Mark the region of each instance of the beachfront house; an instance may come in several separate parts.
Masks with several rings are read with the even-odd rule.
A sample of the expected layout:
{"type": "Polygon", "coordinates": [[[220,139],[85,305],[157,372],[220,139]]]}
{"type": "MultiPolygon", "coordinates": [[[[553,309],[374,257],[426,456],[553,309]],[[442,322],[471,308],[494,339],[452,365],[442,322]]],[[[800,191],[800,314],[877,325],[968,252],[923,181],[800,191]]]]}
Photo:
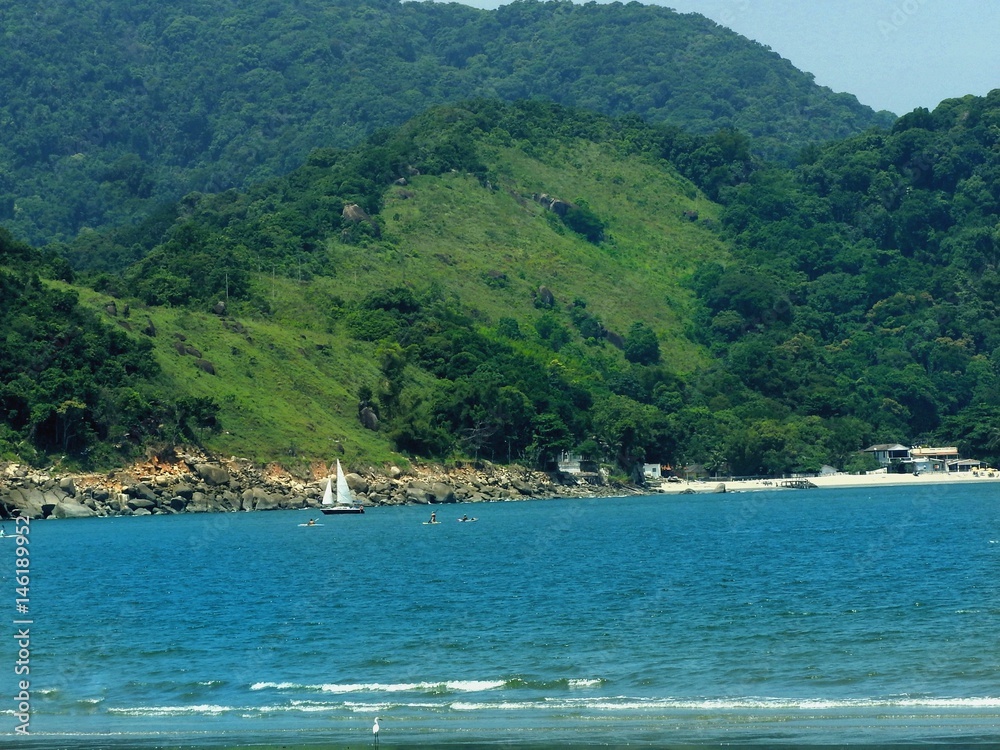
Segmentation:
{"type": "Polygon", "coordinates": [[[948,469],[948,462],[960,459],[958,448],[953,446],[945,447],[935,447],[917,446],[910,449],[911,463],[907,468],[917,473],[934,472],[945,473],[948,469]]]}
{"type": "Polygon", "coordinates": [[[910,456],[914,459],[935,459],[943,461],[957,460],[959,457],[959,452],[957,447],[930,447],[918,446],[910,449],[910,456]]]}
{"type": "Polygon", "coordinates": [[[582,455],[565,451],[560,453],[557,463],[558,471],[565,474],[575,475],[579,475],[587,473],[597,473],[598,469],[598,465],[596,461],[586,460],[582,455]]]}
{"type": "Polygon", "coordinates": [[[649,464],[651,463],[643,463],[643,474],[645,478],[654,478],[658,479],[662,477],[661,464],[657,463],[649,464]]]}
{"type": "Polygon", "coordinates": [[[862,452],[872,454],[881,467],[887,468],[897,466],[910,460],[910,448],[899,444],[878,444],[866,448],[862,452]]]}
{"type": "Polygon", "coordinates": [[[958,459],[947,462],[947,470],[951,472],[967,472],[988,469],[988,463],[974,459],[958,459]]]}
{"type": "Polygon", "coordinates": [[[982,462],[973,460],[961,460],[958,448],[954,446],[916,446],[908,448],[899,444],[881,444],[872,446],[862,451],[872,454],[881,466],[890,472],[939,473],[969,471],[985,467],[982,462]]]}

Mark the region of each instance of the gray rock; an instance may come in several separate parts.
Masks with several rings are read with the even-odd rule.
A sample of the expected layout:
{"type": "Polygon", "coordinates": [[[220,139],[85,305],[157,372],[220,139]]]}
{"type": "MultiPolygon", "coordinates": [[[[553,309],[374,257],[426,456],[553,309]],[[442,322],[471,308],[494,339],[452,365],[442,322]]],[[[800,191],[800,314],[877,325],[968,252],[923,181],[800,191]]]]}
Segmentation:
{"type": "Polygon", "coordinates": [[[720,483],[714,488],[713,493],[721,494],[726,492],[726,487],[724,483],[720,483]]]}
{"type": "Polygon", "coordinates": [[[70,496],[54,485],[45,490],[44,495],[46,503],[55,504],[64,500],[70,496]]]}
{"type": "Polygon", "coordinates": [[[242,507],[242,498],[231,490],[227,490],[223,491],[221,497],[221,504],[228,510],[240,510],[242,507]]]}
{"type": "Polygon", "coordinates": [[[254,508],[255,497],[253,489],[246,489],[241,494],[242,501],[241,506],[242,509],[248,511],[252,511],[254,508]]]}
{"type": "Polygon", "coordinates": [[[457,499],[453,488],[446,484],[441,482],[427,482],[417,481],[410,484],[411,489],[421,490],[429,496],[429,502],[436,503],[455,503],[457,499]]]}
{"type": "Polygon", "coordinates": [[[368,492],[369,486],[367,480],[355,473],[349,473],[345,475],[345,479],[350,489],[354,492],[364,493],[368,492]]]}
{"type": "Polygon", "coordinates": [[[144,483],[140,482],[127,488],[125,491],[130,497],[137,498],[153,502],[155,504],[158,498],[157,494],[147,485],[144,483]]]}
{"type": "Polygon", "coordinates": [[[85,518],[94,517],[96,514],[94,510],[74,500],[66,499],[56,505],[51,515],[56,518],[85,518]]]}
{"type": "Polygon", "coordinates": [[[194,467],[196,472],[206,483],[217,485],[226,484],[230,482],[230,475],[226,470],[218,466],[207,464],[198,464],[194,467]]]}
{"type": "Polygon", "coordinates": [[[145,498],[138,497],[136,498],[130,498],[127,500],[127,504],[130,509],[134,511],[143,510],[149,510],[156,507],[156,502],[145,498]]]}
{"type": "Polygon", "coordinates": [[[200,491],[194,492],[190,501],[186,507],[187,512],[202,513],[209,512],[214,509],[214,501],[212,497],[200,491]]]}
{"type": "Polygon", "coordinates": [[[407,488],[406,489],[404,495],[405,501],[418,504],[429,504],[433,502],[433,495],[426,490],[412,486],[407,488]]]}
{"type": "Polygon", "coordinates": [[[76,489],[74,479],[71,477],[65,477],[60,480],[59,485],[61,490],[71,497],[76,497],[76,489]]]}
{"type": "Polygon", "coordinates": [[[179,484],[172,488],[172,492],[177,495],[178,495],[187,500],[191,500],[196,490],[192,486],[185,484],[179,484]]]}
{"type": "Polygon", "coordinates": [[[274,510],[280,508],[283,498],[278,495],[272,495],[268,493],[260,488],[254,488],[254,510],[274,510]]]}
{"type": "Polygon", "coordinates": [[[151,511],[144,508],[139,508],[139,509],[132,511],[130,515],[137,516],[145,516],[152,515],[151,511]]]}
{"type": "Polygon", "coordinates": [[[380,426],[379,418],[371,408],[366,406],[359,411],[359,421],[361,422],[362,426],[371,431],[378,431],[380,426]]]}
{"type": "Polygon", "coordinates": [[[532,496],[536,494],[535,487],[528,483],[519,479],[512,479],[510,485],[521,494],[527,496],[532,496]]]}
{"type": "Polygon", "coordinates": [[[169,502],[167,507],[168,507],[177,512],[184,511],[187,505],[186,499],[178,495],[172,498],[169,502]]]}

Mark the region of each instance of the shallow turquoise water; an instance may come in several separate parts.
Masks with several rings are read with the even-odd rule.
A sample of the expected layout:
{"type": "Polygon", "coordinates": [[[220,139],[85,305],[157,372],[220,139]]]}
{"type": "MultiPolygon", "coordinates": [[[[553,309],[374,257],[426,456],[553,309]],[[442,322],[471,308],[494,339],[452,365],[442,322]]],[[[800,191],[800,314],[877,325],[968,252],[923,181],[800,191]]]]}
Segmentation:
{"type": "MultiPolygon", "coordinates": [[[[952,487],[796,491],[439,506],[439,525],[424,525],[429,508],[376,508],[359,517],[325,517],[317,528],[302,528],[307,511],[36,522],[31,525],[31,739],[39,746],[158,745],[236,743],[370,745],[372,718],[380,716],[382,746],[502,743],[529,745],[787,744],[792,745],[1000,742],[1000,494],[992,484],[952,487]],[[475,524],[455,522],[463,513],[479,517],[475,524]]],[[[16,619],[12,544],[3,576],[10,622],[16,619]]],[[[12,734],[17,720],[9,710],[0,733],[11,745],[32,746],[12,734]]],[[[0,653],[10,666],[18,659],[12,637],[0,653]]],[[[5,694],[18,692],[12,666],[7,672],[5,694]]]]}

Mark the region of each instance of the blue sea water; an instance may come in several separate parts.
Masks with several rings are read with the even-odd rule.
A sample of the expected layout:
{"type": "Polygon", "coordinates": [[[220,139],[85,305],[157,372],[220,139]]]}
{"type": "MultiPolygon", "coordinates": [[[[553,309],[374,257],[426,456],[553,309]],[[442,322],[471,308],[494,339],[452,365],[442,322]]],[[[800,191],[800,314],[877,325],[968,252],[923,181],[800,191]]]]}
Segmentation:
{"type": "MultiPolygon", "coordinates": [[[[1000,744],[1000,485],[964,484],[915,488],[784,491],[440,506],[437,525],[425,525],[430,509],[423,507],[372,508],[363,516],[322,517],[321,526],[305,528],[308,511],[42,521],[30,525],[30,737],[15,735],[18,648],[10,636],[0,649],[1,745],[22,747],[166,747],[229,744],[370,746],[375,715],[383,747],[438,745],[602,746],[1000,744]],[[474,524],[456,522],[463,513],[479,518],[474,524]]],[[[14,543],[0,543],[8,624],[15,620],[14,543]]]]}

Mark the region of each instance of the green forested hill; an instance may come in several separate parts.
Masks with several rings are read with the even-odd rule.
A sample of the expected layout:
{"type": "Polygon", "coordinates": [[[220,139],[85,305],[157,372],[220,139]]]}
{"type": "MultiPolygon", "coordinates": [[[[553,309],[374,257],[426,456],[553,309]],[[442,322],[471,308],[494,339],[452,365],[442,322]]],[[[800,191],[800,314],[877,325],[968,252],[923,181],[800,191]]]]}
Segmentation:
{"type": "Polygon", "coordinates": [[[722,222],[733,245],[733,261],[727,265],[705,264],[694,283],[704,306],[699,338],[718,354],[724,370],[758,395],[763,395],[791,413],[862,422],[868,434],[887,440],[957,441],[966,454],[994,457],[1000,454],[1000,232],[1000,90],[986,96],[946,100],[931,113],[921,108],[901,118],[890,131],[876,131],[817,149],[795,170],[771,169],[756,171],[744,184],[724,189],[722,222]]]}
{"type": "MultiPolygon", "coordinates": [[[[168,410],[164,431],[145,421],[148,432],[103,426],[107,415],[93,408],[81,416],[92,422],[91,443],[104,432],[114,432],[123,453],[183,435],[222,452],[284,462],[327,457],[335,448],[353,459],[384,460],[399,452],[427,457],[473,456],[543,463],[560,449],[583,446],[627,467],[647,452],[672,452],[664,405],[682,404],[682,376],[708,364],[704,349],[684,335],[695,297],[682,283],[706,259],[725,260],[726,249],[710,228],[718,210],[661,155],[671,149],[688,153],[690,167],[706,175],[718,168],[721,145],[746,159],[735,136],[698,139],[544,105],[482,102],[459,108],[438,108],[352,151],[316,150],[301,168],[242,193],[190,196],[172,212],[174,219],[125,272],[90,276],[83,303],[151,348],[159,369],[144,392],[149,406],[168,410]],[[382,421],[378,433],[363,428],[358,414],[366,406],[382,421]],[[104,311],[115,300],[115,316],[104,311]]],[[[85,238],[89,252],[128,255],[120,233],[85,238]]],[[[7,444],[31,437],[31,423],[21,423],[7,444]]],[[[80,453],[93,446],[81,438],[66,449],[80,453]]]]}
{"type": "MultiPolygon", "coordinates": [[[[1000,319],[997,314],[1000,96],[945,101],[933,113],[917,109],[893,126],[810,150],[796,168],[769,166],[752,157],[747,139],[730,130],[706,136],[534,102],[511,104],[488,100],[435,108],[352,149],[315,149],[298,169],[241,191],[192,195],[133,230],[86,234],[63,251],[107,259],[103,271],[79,274],[83,306],[100,312],[115,299],[119,318],[104,317],[145,345],[158,367],[119,373],[121,387],[147,377],[146,405],[167,413],[147,434],[120,436],[121,451],[180,435],[228,453],[285,461],[327,457],[332,449],[359,460],[381,461],[398,454],[438,458],[473,456],[543,465],[560,449],[575,448],[628,470],[640,460],[691,463],[743,475],[863,466],[855,452],[871,442],[947,442],[968,455],[995,461],[1000,453],[1000,319]]],[[[65,263],[10,241],[9,265],[72,279],[65,263]]],[[[5,452],[34,439],[35,410],[5,432],[5,452]]],[[[77,415],[100,437],[108,411],[82,409],[77,415]]],[[[65,450],[82,452],[90,446],[70,440],[65,450]]]]}
{"type": "Polygon", "coordinates": [[[862,107],[852,95],[832,93],[770,51],[700,17],[633,3],[575,5],[568,0],[518,0],[493,12],[452,4],[382,0],[304,0],[300,2],[189,0],[163,2],[102,0],[67,5],[0,0],[0,78],[4,83],[0,117],[0,221],[16,235],[37,244],[71,237],[82,228],[131,223],[191,191],[215,192],[291,171],[316,147],[348,147],[380,128],[397,125],[431,105],[482,96],[510,100],[538,98],[615,115],[634,114],[704,133],[731,126],[755,136],[755,148],[769,156],[789,157],[806,144],[854,134],[873,124],[891,125],[892,116],[862,107]]]}

